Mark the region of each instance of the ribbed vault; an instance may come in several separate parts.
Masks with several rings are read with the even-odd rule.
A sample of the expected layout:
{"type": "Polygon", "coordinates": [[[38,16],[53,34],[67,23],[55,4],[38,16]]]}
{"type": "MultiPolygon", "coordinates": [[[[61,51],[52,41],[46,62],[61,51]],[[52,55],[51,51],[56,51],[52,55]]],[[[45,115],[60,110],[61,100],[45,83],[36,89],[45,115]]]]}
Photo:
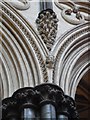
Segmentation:
{"type": "Polygon", "coordinates": [[[41,40],[37,35],[33,29],[20,14],[17,13],[15,9],[8,4],[4,2],[0,3],[2,5],[2,9],[1,14],[2,12],[2,17],[0,18],[2,22],[1,37],[1,55],[2,53],[1,59],[2,69],[1,80],[1,84],[2,86],[0,91],[2,91],[0,96],[2,97],[0,98],[4,98],[12,95],[13,92],[18,89],[23,87],[34,86],[44,82],[48,79],[47,72],[47,71],[44,64],[45,58],[45,57],[47,54],[47,52],[44,45],[41,40]]]}

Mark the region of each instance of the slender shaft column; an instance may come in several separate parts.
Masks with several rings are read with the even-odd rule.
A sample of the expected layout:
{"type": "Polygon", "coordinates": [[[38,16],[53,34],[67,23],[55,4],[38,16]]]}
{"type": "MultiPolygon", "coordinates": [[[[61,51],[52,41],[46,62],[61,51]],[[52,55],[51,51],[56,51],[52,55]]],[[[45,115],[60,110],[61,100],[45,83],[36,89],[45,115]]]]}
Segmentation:
{"type": "Polygon", "coordinates": [[[42,106],[41,109],[41,119],[46,118],[48,118],[50,120],[56,120],[56,112],[55,107],[51,104],[46,104],[42,106]]]}
{"type": "Polygon", "coordinates": [[[62,109],[62,105],[61,105],[58,115],[58,120],[68,120],[68,116],[67,107],[66,109],[64,105],[63,104],[64,108],[63,106],[64,109],[62,109]]]}
{"type": "Polygon", "coordinates": [[[38,108],[40,108],[40,114],[41,120],[56,120],[57,118],[57,114],[56,116],[57,112],[56,108],[57,110],[56,101],[57,98],[56,97],[59,90],[61,94],[62,90],[58,87],[52,84],[45,84],[47,85],[43,84],[42,85],[36,86],[35,89],[36,90],[40,93],[40,98],[42,98],[38,105],[38,108]]]}
{"type": "Polygon", "coordinates": [[[28,108],[24,108],[24,115],[23,113],[25,120],[28,118],[35,118],[35,113],[34,109],[28,108]]]}
{"type": "Polygon", "coordinates": [[[32,107],[26,107],[28,108],[24,107],[21,112],[21,119],[24,120],[30,120],[35,119],[35,109],[32,107]]]}
{"type": "Polygon", "coordinates": [[[30,120],[35,119],[35,106],[33,102],[33,98],[35,94],[34,90],[32,89],[34,88],[23,88],[17,91],[13,94],[13,97],[17,99],[19,106],[20,116],[21,120],[30,120]]]}
{"type": "Polygon", "coordinates": [[[68,120],[68,117],[64,115],[58,115],[58,120],[68,120]]]}
{"type": "Polygon", "coordinates": [[[40,5],[40,11],[48,9],[53,9],[53,7],[52,0],[41,0],[40,5]]]}

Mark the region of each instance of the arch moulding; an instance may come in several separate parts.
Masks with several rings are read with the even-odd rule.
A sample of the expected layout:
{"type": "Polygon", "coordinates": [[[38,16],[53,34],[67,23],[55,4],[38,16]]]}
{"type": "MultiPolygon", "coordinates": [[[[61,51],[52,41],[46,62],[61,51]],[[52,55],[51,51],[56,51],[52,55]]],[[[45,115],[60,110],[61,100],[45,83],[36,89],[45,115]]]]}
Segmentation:
{"type": "Polygon", "coordinates": [[[55,58],[55,63],[53,73],[53,81],[56,85],[57,84],[64,90],[65,94],[69,95],[74,98],[75,96],[76,91],[78,84],[83,76],[90,68],[90,62],[89,58],[90,50],[90,26],[89,28],[90,22],[88,22],[83,24],[82,24],[70,30],[60,37],[57,41],[53,47],[51,54],[53,54],[55,58]]]}

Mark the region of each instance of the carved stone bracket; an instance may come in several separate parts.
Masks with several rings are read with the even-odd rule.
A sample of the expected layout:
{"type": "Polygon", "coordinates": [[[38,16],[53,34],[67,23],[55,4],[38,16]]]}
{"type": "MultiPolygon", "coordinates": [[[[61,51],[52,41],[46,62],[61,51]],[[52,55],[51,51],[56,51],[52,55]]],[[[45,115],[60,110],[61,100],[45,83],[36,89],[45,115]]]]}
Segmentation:
{"type": "MultiPolygon", "coordinates": [[[[35,111],[39,110],[40,111],[42,112],[41,113],[43,118],[43,112],[45,112],[45,113],[47,117],[47,109],[48,111],[47,107],[51,106],[55,113],[55,109],[57,113],[57,117],[59,115],[66,115],[68,118],[78,120],[78,115],[76,109],[74,100],[71,97],[64,95],[64,93],[60,87],[56,85],[52,84],[47,83],[49,84],[47,84],[42,84],[37,86],[33,88],[29,87],[25,88],[22,88],[16,91],[12,96],[12,97],[4,99],[2,102],[2,120],[6,119],[13,116],[13,119],[15,116],[20,118],[21,120],[20,116],[22,112],[23,114],[24,110],[27,110],[27,112],[31,112],[34,117],[35,111]],[[46,111],[42,111],[41,110],[45,110],[46,111]],[[32,111],[33,109],[33,113],[32,111]]],[[[49,110],[49,115],[51,114],[49,110]]],[[[24,116],[23,116],[21,117],[26,117],[24,116]]],[[[27,117],[28,119],[28,114],[27,117]]],[[[44,116],[45,118],[45,115],[44,116]]]]}
{"type": "Polygon", "coordinates": [[[46,57],[46,65],[47,67],[52,69],[53,68],[54,68],[55,59],[54,56],[50,55],[46,57]]]}
{"type": "Polygon", "coordinates": [[[39,14],[37,20],[36,18],[37,28],[42,39],[46,45],[49,51],[50,51],[55,41],[56,36],[58,27],[58,23],[57,25],[58,20],[56,15],[54,11],[50,9],[48,9],[41,11],[39,14]]]}

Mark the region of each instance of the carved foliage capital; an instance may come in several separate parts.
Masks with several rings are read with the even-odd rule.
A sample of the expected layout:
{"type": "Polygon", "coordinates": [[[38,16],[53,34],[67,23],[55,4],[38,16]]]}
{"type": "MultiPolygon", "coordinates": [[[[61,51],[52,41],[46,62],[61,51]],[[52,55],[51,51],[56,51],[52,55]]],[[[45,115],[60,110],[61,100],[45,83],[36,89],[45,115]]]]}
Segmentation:
{"type": "Polygon", "coordinates": [[[32,103],[34,95],[35,95],[35,93],[33,89],[34,88],[22,88],[18,90],[13,94],[13,96],[12,97],[16,99],[18,103],[18,104],[31,103],[32,103]]]}
{"type": "Polygon", "coordinates": [[[66,101],[66,107],[67,107],[70,119],[73,119],[78,120],[79,118],[78,111],[77,113],[75,102],[71,97],[65,95],[66,101]]]}
{"type": "Polygon", "coordinates": [[[24,107],[29,107],[31,106],[35,108],[37,107],[37,108],[45,104],[52,104],[56,107],[58,114],[64,114],[69,115],[67,116],[71,119],[75,119],[78,120],[78,114],[76,110],[75,103],[73,99],[71,97],[64,95],[64,93],[61,88],[56,85],[47,83],[48,84],[42,84],[37,86],[33,88],[27,87],[29,88],[22,88],[16,91],[12,96],[13,97],[8,98],[3,100],[2,105],[3,114],[4,115],[5,115],[5,117],[4,116],[2,117],[4,118],[7,117],[8,114],[12,114],[11,112],[16,109],[16,112],[13,111],[14,115],[16,113],[18,115],[17,111],[24,107]],[[7,113],[7,114],[6,116],[5,114],[7,113]]]}

